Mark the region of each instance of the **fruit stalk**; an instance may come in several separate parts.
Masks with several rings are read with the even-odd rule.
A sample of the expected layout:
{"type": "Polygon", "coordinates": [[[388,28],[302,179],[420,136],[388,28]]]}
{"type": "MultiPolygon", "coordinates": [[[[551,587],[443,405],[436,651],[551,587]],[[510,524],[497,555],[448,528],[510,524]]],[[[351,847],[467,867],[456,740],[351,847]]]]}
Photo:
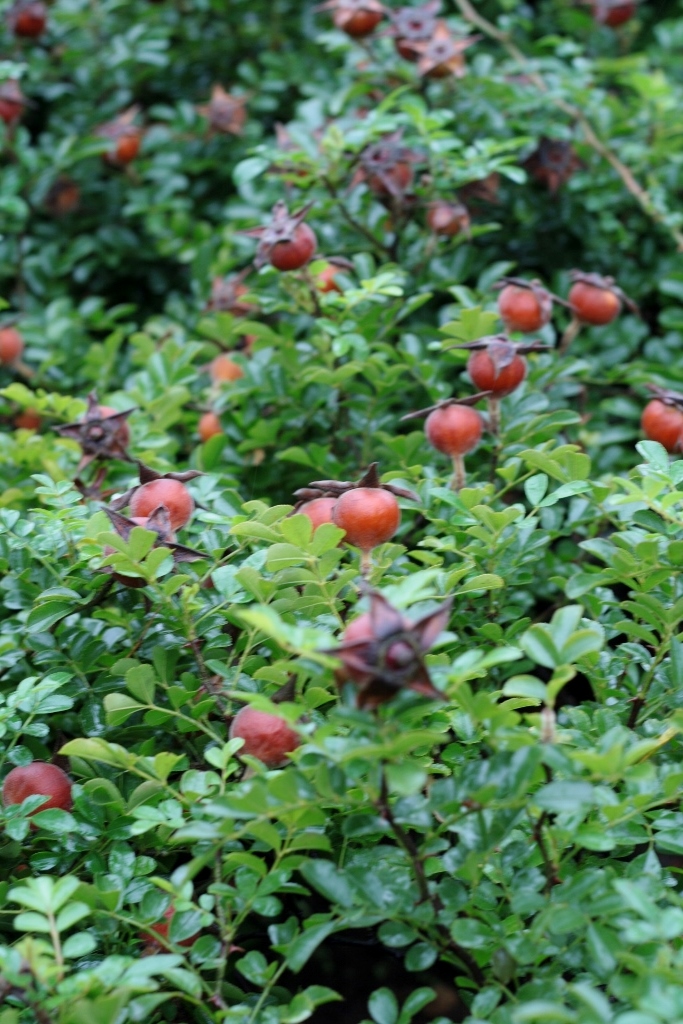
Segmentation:
{"type": "Polygon", "coordinates": [[[489,427],[492,434],[497,437],[500,431],[500,400],[494,396],[490,396],[488,400],[489,423],[489,427]]]}
{"type": "Polygon", "coordinates": [[[583,323],[575,317],[573,317],[565,330],[560,340],[558,347],[558,353],[562,355],[566,354],[572,342],[574,341],[581,329],[583,323]]]}
{"type": "Polygon", "coordinates": [[[457,492],[465,486],[466,480],[466,474],[463,454],[456,454],[452,456],[453,474],[450,485],[451,489],[457,492]]]}

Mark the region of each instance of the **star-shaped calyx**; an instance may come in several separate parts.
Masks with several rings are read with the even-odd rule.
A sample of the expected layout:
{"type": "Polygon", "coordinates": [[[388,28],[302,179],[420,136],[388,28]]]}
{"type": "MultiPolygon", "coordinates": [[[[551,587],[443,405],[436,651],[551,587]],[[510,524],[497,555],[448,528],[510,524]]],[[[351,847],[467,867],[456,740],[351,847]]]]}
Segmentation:
{"type": "Polygon", "coordinates": [[[491,395],[491,391],[482,391],[475,394],[467,396],[463,398],[450,398],[442,400],[430,406],[403,415],[400,419],[401,422],[426,417],[431,413],[435,411],[457,405],[472,407],[484,399],[491,395]]]}
{"type": "Polygon", "coordinates": [[[394,36],[396,49],[404,59],[414,62],[418,61],[420,57],[420,52],[414,45],[427,42],[431,39],[437,27],[437,16],[441,9],[441,0],[429,0],[429,2],[418,7],[403,7],[389,14],[392,23],[389,33],[394,36]]]}
{"type": "Polygon", "coordinates": [[[527,342],[514,342],[504,334],[497,335],[485,336],[474,341],[459,343],[447,346],[447,349],[457,349],[475,352],[480,351],[486,351],[490,357],[497,374],[513,362],[516,356],[523,355],[531,352],[544,351],[550,348],[538,340],[527,342]]]}
{"type": "Polygon", "coordinates": [[[542,137],[535,151],[523,162],[523,166],[536,180],[545,185],[553,196],[558,191],[560,187],[570,179],[576,171],[584,168],[585,164],[578,156],[569,142],[562,140],[542,137]]]}
{"type": "Polygon", "coordinates": [[[657,385],[648,383],[644,386],[651,392],[653,396],[664,404],[678,409],[683,411],[683,394],[657,385]]]}
{"type": "Polygon", "coordinates": [[[148,484],[163,480],[172,480],[183,484],[205,474],[199,471],[191,470],[176,472],[160,473],[142,464],[139,460],[135,460],[138,466],[139,482],[109,504],[109,510],[117,512],[129,505],[135,494],[148,484]]]}
{"type": "Polygon", "coordinates": [[[154,542],[153,547],[165,547],[170,548],[175,564],[195,561],[207,557],[199,551],[177,543],[175,534],[172,529],[169,511],[165,506],[160,505],[150,513],[149,517],[127,517],[109,508],[103,508],[116,532],[123,540],[128,541],[132,531],[137,526],[149,530],[157,534],[157,538],[154,542]]]}
{"type": "Polygon", "coordinates": [[[378,197],[402,201],[412,185],[414,176],[413,165],[423,161],[421,155],[402,144],[402,130],[383,137],[379,141],[368,146],[360,153],[359,164],[351,182],[352,187],[363,180],[378,197]]]}
{"type": "Polygon", "coordinates": [[[125,166],[137,153],[145,130],[134,122],[140,111],[139,105],[132,105],[112,120],[101,125],[95,130],[95,134],[110,141],[112,145],[110,149],[102,155],[105,162],[115,167],[125,166]]]}
{"type": "Polygon", "coordinates": [[[457,37],[453,36],[445,22],[438,21],[432,35],[428,40],[414,43],[413,47],[418,55],[418,71],[421,76],[437,78],[452,76],[459,78],[464,77],[466,70],[464,52],[481,38],[481,36],[457,37]]]}
{"type": "Polygon", "coordinates": [[[135,411],[136,406],[123,412],[117,412],[109,407],[99,405],[94,391],[87,396],[88,406],[84,417],[81,421],[56,427],[56,431],[62,436],[75,440],[80,444],[83,454],[76,471],[81,472],[89,463],[96,459],[120,459],[124,461],[132,461],[126,449],[130,439],[130,432],[127,422],[128,417],[135,411]]]}
{"type": "Polygon", "coordinates": [[[249,293],[249,289],[243,282],[252,269],[248,267],[228,278],[217,277],[212,280],[211,295],[205,307],[206,311],[217,312],[228,312],[236,316],[247,316],[258,309],[254,304],[243,301],[243,296],[249,293]]]}
{"type": "Polygon", "coordinates": [[[317,245],[314,233],[309,226],[303,223],[313,204],[309,203],[295,213],[290,213],[285,203],[281,199],[272,207],[270,223],[262,227],[244,230],[239,233],[258,239],[259,243],[254,265],[257,269],[269,262],[279,269],[293,269],[289,266],[284,268],[280,266],[283,248],[288,249],[289,243],[302,251],[295,254],[302,257],[302,266],[312,258],[317,245]]]}
{"type": "Polygon", "coordinates": [[[636,302],[627,295],[617,284],[614,278],[610,276],[604,276],[596,273],[586,272],[576,269],[569,270],[569,278],[573,284],[582,283],[606,291],[610,292],[614,295],[633,313],[640,316],[640,310],[636,302]]]}
{"type": "Polygon", "coordinates": [[[352,681],[357,687],[357,705],[361,708],[373,708],[393,698],[404,688],[433,699],[444,700],[444,695],[434,687],[424,662],[424,655],[447,626],[452,606],[452,598],[447,599],[438,610],[412,622],[406,618],[377,591],[367,589],[371,610],[351,622],[346,629],[340,646],[323,652],[338,657],[342,664],[338,674],[338,682],[352,681]]]}
{"type": "Polygon", "coordinates": [[[208,120],[211,131],[236,135],[241,135],[245,124],[247,115],[246,108],[247,97],[236,95],[226,92],[220,84],[213,84],[210,100],[207,104],[197,106],[195,110],[208,120]]]}
{"type": "Polygon", "coordinates": [[[380,481],[377,462],[373,462],[358,481],[348,481],[320,480],[311,482],[307,487],[301,488],[294,492],[295,497],[301,501],[307,501],[319,497],[338,497],[348,491],[358,488],[376,488],[385,490],[397,497],[402,497],[410,500],[419,501],[419,496],[410,490],[380,481]]]}

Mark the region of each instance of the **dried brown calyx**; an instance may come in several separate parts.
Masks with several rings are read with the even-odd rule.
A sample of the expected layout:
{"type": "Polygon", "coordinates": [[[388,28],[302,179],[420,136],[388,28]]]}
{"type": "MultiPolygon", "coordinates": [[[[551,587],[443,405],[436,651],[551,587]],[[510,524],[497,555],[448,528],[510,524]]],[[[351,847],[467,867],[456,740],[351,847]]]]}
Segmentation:
{"type": "MultiPolygon", "coordinates": [[[[293,243],[298,241],[298,230],[303,224],[305,218],[312,207],[312,203],[307,204],[295,213],[290,213],[284,201],[280,200],[272,207],[270,223],[262,227],[244,230],[241,233],[259,240],[254,266],[258,268],[269,262],[274,249],[282,243],[293,243]]],[[[312,231],[306,226],[307,231],[312,235],[312,231]]]]}
{"type": "Polygon", "coordinates": [[[452,76],[460,78],[466,74],[466,67],[464,52],[481,38],[481,36],[455,37],[444,22],[438,22],[430,39],[425,41],[413,44],[419,56],[418,63],[418,71],[421,76],[437,78],[452,76]]]}
{"type": "Polygon", "coordinates": [[[179,472],[160,473],[146,466],[138,460],[134,460],[138,467],[139,482],[109,504],[109,511],[119,511],[129,505],[134,494],[146,484],[160,480],[173,480],[184,484],[205,474],[195,470],[190,470],[179,472]]]}
{"type": "Polygon", "coordinates": [[[437,27],[437,16],[441,9],[441,0],[429,0],[431,1],[418,7],[403,7],[393,12],[389,12],[392,24],[390,32],[394,37],[397,50],[404,59],[414,62],[419,61],[420,53],[415,44],[424,43],[431,39],[437,27]]]}
{"type": "Polygon", "coordinates": [[[427,222],[429,227],[434,234],[449,237],[453,237],[461,233],[469,237],[470,233],[470,216],[467,207],[461,203],[455,203],[441,199],[432,201],[428,205],[427,222]]]}
{"type": "Polygon", "coordinates": [[[177,543],[172,528],[168,509],[162,504],[155,509],[141,522],[108,508],[103,508],[116,532],[123,540],[128,541],[132,531],[137,526],[156,533],[157,538],[152,546],[156,547],[168,547],[171,551],[175,563],[182,563],[194,561],[207,557],[203,554],[192,548],[177,543]]]}
{"type": "Polygon", "coordinates": [[[664,404],[678,409],[683,411],[683,394],[657,385],[648,383],[644,386],[651,392],[653,396],[664,404]]]}
{"type": "Polygon", "coordinates": [[[52,216],[59,217],[66,216],[77,211],[80,205],[81,193],[79,185],[71,178],[67,176],[60,176],[52,184],[45,197],[45,207],[52,216]]]}
{"type": "Polygon", "coordinates": [[[401,497],[418,502],[420,498],[413,491],[380,481],[377,462],[373,462],[358,481],[348,481],[320,480],[311,482],[307,487],[301,488],[294,492],[295,497],[301,502],[320,497],[338,497],[345,492],[358,488],[376,488],[388,491],[397,497],[401,497]]]}
{"type": "Polygon", "coordinates": [[[577,283],[585,284],[606,291],[610,292],[619,298],[622,303],[632,312],[637,315],[640,315],[640,310],[636,302],[627,295],[617,284],[614,278],[610,276],[604,276],[597,273],[585,272],[578,269],[571,269],[568,275],[573,285],[577,283]]]}
{"type": "Polygon", "coordinates": [[[243,296],[249,293],[249,289],[243,282],[252,269],[248,267],[237,274],[227,278],[217,277],[212,280],[211,295],[205,307],[206,311],[217,312],[228,312],[236,316],[247,316],[259,308],[254,304],[243,301],[243,296]]]}
{"type": "Polygon", "coordinates": [[[0,83],[0,119],[9,125],[15,124],[21,117],[28,103],[28,102],[21,89],[19,81],[15,79],[8,79],[0,83]]]}
{"type": "Polygon", "coordinates": [[[357,703],[360,708],[373,708],[394,698],[404,688],[433,699],[444,700],[444,695],[434,687],[424,662],[424,656],[448,624],[452,606],[452,598],[447,599],[438,610],[412,622],[405,617],[377,591],[367,590],[371,610],[350,623],[339,646],[323,652],[337,657],[343,663],[338,675],[339,682],[350,680],[357,686],[357,703]]]}
{"type": "Polygon", "coordinates": [[[397,131],[366,147],[360,154],[358,167],[351,182],[352,186],[364,180],[371,190],[379,197],[402,201],[412,185],[414,177],[413,165],[423,161],[423,156],[402,144],[402,131],[397,131]]]}
{"type": "Polygon", "coordinates": [[[547,350],[551,347],[538,340],[516,343],[503,334],[486,336],[471,342],[461,343],[447,346],[446,350],[459,349],[471,351],[486,351],[496,367],[502,368],[512,363],[516,356],[534,352],[547,350]]]}
{"type": "Polygon", "coordinates": [[[555,194],[563,184],[567,182],[577,170],[583,169],[585,165],[578,156],[569,142],[561,140],[542,137],[536,149],[522,164],[532,177],[547,187],[551,194],[555,194]]]}
{"type": "Polygon", "coordinates": [[[400,419],[401,422],[419,418],[427,417],[431,412],[449,407],[458,405],[470,407],[474,406],[479,402],[491,396],[492,392],[488,391],[482,391],[472,395],[457,399],[452,397],[447,399],[442,400],[428,407],[405,414],[400,419]]]}
{"type": "Polygon", "coordinates": [[[241,135],[247,118],[247,113],[246,109],[247,97],[242,95],[235,95],[225,91],[220,84],[213,84],[210,101],[205,104],[196,106],[196,110],[209,121],[210,130],[214,132],[237,135],[241,135]]]}
{"type": "Polygon", "coordinates": [[[63,436],[77,441],[81,447],[83,454],[76,471],[80,472],[95,459],[104,460],[114,458],[132,462],[126,448],[130,440],[130,432],[127,422],[128,417],[135,411],[136,406],[123,412],[118,412],[106,406],[99,406],[96,393],[92,391],[87,397],[88,407],[82,421],[55,427],[56,432],[63,436]]]}

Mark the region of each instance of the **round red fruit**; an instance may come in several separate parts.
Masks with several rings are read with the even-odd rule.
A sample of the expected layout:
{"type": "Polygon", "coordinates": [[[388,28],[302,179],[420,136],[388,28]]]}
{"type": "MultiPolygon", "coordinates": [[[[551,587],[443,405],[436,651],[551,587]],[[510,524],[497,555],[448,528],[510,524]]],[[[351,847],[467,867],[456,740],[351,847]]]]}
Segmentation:
{"type": "Polygon", "coordinates": [[[617,27],[625,23],[631,19],[635,13],[636,9],[636,3],[631,0],[625,0],[625,2],[615,2],[615,0],[595,0],[591,4],[592,14],[596,21],[613,28],[617,27]]]}
{"type": "Polygon", "coordinates": [[[437,450],[450,456],[463,455],[475,448],[481,439],[483,428],[482,416],[472,407],[454,404],[432,410],[425,423],[425,432],[428,440],[437,450]]]}
{"type": "Polygon", "coordinates": [[[317,247],[317,239],[312,229],[305,223],[299,223],[294,230],[291,239],[276,242],[271,248],[268,255],[268,259],[272,266],[281,271],[291,271],[299,269],[306,265],[314,254],[317,247]]]}
{"type": "Polygon", "coordinates": [[[582,281],[577,281],[570,289],[568,299],[573,312],[577,319],[586,324],[598,326],[609,324],[619,315],[622,303],[618,295],[610,289],[601,287],[582,281]]]}
{"type": "Polygon", "coordinates": [[[658,399],[653,399],[646,405],[641,418],[641,428],[647,438],[660,443],[671,453],[683,451],[683,411],[658,399]]]}
{"type": "Polygon", "coordinates": [[[358,10],[349,17],[348,12],[342,7],[334,13],[333,18],[335,26],[343,31],[352,38],[362,38],[371,34],[382,19],[382,13],[374,10],[358,10]]]}
{"type": "Polygon", "coordinates": [[[368,552],[378,545],[389,541],[397,532],[401,519],[401,512],[397,500],[389,491],[376,487],[370,488],[358,487],[347,491],[338,498],[332,511],[332,517],[335,524],[346,532],[345,541],[364,552],[368,552]]]}
{"type": "Polygon", "coordinates": [[[15,362],[21,355],[24,349],[24,343],[21,334],[13,327],[0,328],[0,364],[6,364],[15,362]]]}
{"type": "Polygon", "coordinates": [[[500,398],[510,394],[519,386],[526,376],[527,368],[526,360],[518,355],[514,355],[511,362],[504,366],[497,367],[486,349],[472,353],[468,361],[467,368],[468,373],[476,388],[481,391],[491,391],[496,398],[500,398]]]}
{"type": "Polygon", "coordinates": [[[551,315],[552,307],[551,302],[543,302],[533,289],[510,284],[500,291],[498,302],[499,312],[507,330],[526,333],[535,332],[548,323],[551,315]]]}
{"type": "Polygon", "coordinates": [[[342,290],[333,278],[340,272],[340,268],[329,262],[316,276],[315,283],[318,290],[322,293],[336,292],[341,293],[342,290]]]}
{"type": "Polygon", "coordinates": [[[229,734],[230,739],[240,738],[245,741],[240,753],[256,757],[268,767],[277,767],[285,761],[288,754],[298,747],[300,740],[298,734],[291,729],[285,720],[273,714],[257,710],[249,706],[245,706],[237,714],[230,725],[229,734]]]}
{"type": "Polygon", "coordinates": [[[198,426],[198,432],[202,442],[206,442],[213,437],[222,434],[223,430],[218,415],[214,412],[209,411],[201,416],[198,426]]]}
{"type": "Polygon", "coordinates": [[[212,382],[216,384],[226,381],[233,382],[244,377],[244,371],[240,365],[234,361],[226,354],[221,354],[213,359],[209,367],[209,372],[212,382]]]}
{"type": "Polygon", "coordinates": [[[20,804],[29,796],[42,795],[50,798],[37,810],[41,811],[53,808],[68,810],[72,808],[71,782],[67,774],[54,764],[34,760],[30,765],[17,767],[11,770],[5,779],[2,790],[2,801],[4,806],[20,804]]]}
{"type": "Polygon", "coordinates": [[[10,14],[13,30],[16,36],[26,38],[38,38],[45,30],[47,18],[47,10],[45,4],[38,0],[27,0],[27,2],[16,5],[10,14]]]}
{"type": "Polygon", "coordinates": [[[40,428],[42,421],[41,416],[35,410],[27,409],[17,415],[14,419],[14,426],[18,429],[23,429],[36,430],[40,428]]]}
{"type": "Polygon", "coordinates": [[[302,505],[297,509],[297,513],[305,515],[309,518],[314,531],[321,525],[327,523],[333,523],[332,511],[336,503],[337,499],[333,497],[320,497],[307,502],[302,505]]]}
{"type": "Polygon", "coordinates": [[[165,478],[161,478],[144,484],[137,488],[130,501],[131,517],[148,517],[159,505],[164,505],[168,510],[172,530],[180,529],[189,522],[195,507],[193,498],[181,481],[165,478]]]}

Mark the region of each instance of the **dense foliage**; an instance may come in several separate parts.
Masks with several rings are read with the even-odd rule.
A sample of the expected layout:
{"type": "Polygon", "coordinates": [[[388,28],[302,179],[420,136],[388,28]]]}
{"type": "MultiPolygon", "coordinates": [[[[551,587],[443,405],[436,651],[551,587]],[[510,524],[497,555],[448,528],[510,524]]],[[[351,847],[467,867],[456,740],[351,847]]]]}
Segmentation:
{"type": "Polygon", "coordinates": [[[348,0],[322,5],[266,0],[23,0],[3,10],[0,70],[0,446],[0,595],[0,1024],[265,1024],[466,1021],[470,1024],[656,1024],[683,1021],[683,461],[682,334],[683,14],[675,1],[453,0],[405,8],[348,0]],[[512,275],[550,290],[540,329],[506,335],[497,304],[501,279],[512,275]],[[574,289],[596,283],[614,309],[603,326],[591,325],[574,289]],[[353,531],[360,497],[381,507],[371,534],[353,531]],[[520,357],[529,365],[502,400],[488,393],[520,357]],[[316,529],[299,501],[323,496],[332,510],[316,529]],[[450,420],[470,424],[458,453],[444,440],[450,420]],[[358,9],[375,27],[358,34],[358,9]],[[403,522],[384,527],[399,503],[403,522]]]}

